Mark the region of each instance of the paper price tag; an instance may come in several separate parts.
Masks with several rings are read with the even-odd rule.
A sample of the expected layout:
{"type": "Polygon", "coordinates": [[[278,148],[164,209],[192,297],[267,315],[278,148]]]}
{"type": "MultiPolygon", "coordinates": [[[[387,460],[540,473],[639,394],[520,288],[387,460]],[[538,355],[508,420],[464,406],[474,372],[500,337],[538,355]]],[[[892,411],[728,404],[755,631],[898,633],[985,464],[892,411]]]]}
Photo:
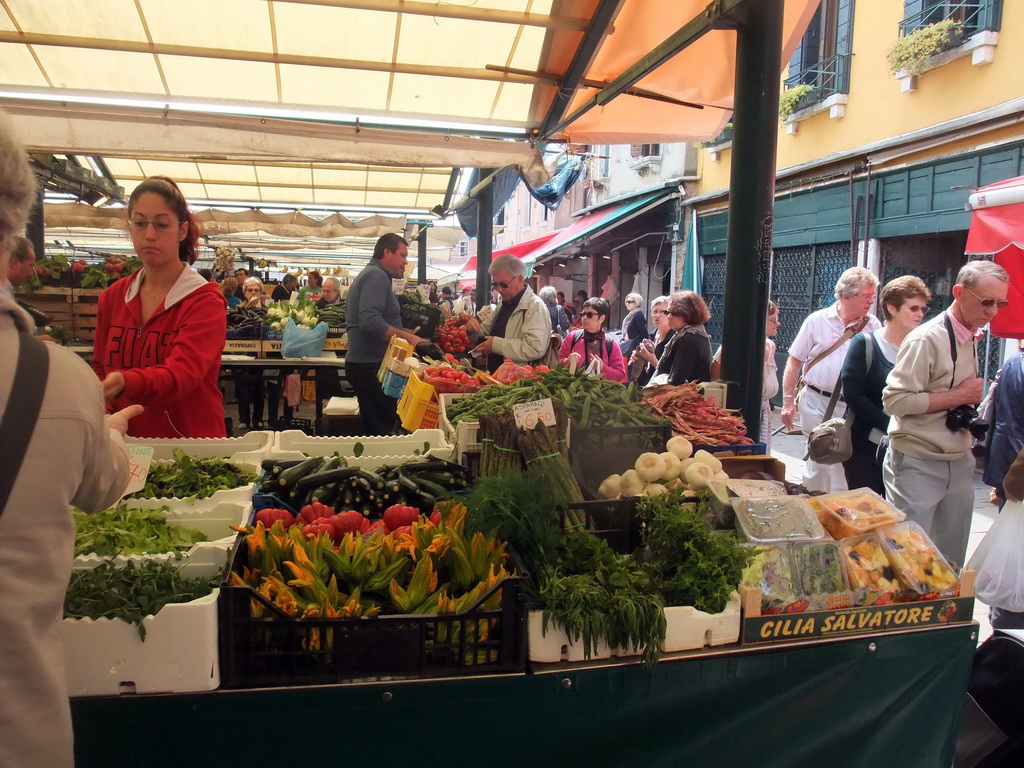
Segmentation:
{"type": "Polygon", "coordinates": [[[145,484],[153,457],[154,451],[153,446],[146,446],[135,444],[128,444],[129,454],[130,475],[129,483],[123,495],[128,495],[142,489],[145,484]]]}
{"type": "Polygon", "coordinates": [[[513,411],[515,422],[520,428],[533,429],[540,423],[549,426],[555,426],[556,420],[551,399],[547,398],[541,400],[520,404],[514,404],[513,411]]]}

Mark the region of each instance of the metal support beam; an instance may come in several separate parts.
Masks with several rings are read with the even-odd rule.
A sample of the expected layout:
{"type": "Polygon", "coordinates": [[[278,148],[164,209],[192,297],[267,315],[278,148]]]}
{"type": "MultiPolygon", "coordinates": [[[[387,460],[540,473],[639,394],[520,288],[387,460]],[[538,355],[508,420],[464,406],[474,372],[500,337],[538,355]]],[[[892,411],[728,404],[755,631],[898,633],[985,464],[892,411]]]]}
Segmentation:
{"type": "Polygon", "coordinates": [[[424,286],[427,282],[427,234],[428,228],[422,227],[416,240],[418,248],[417,261],[417,283],[424,286]]]}
{"type": "Polygon", "coordinates": [[[761,0],[747,8],[747,14],[738,29],[735,101],[723,326],[722,379],[739,384],[729,389],[729,408],[740,408],[750,437],[756,441],[765,437],[760,434],[765,329],[772,260],[772,237],[782,42],[783,0],[761,0]]]}
{"type": "Polygon", "coordinates": [[[559,133],[593,108],[604,105],[633,86],[639,81],[711,30],[736,27],[739,10],[760,4],[760,0],[714,0],[703,11],[630,67],[608,85],[548,130],[540,134],[542,138],[549,138],[559,133]]]}
{"type": "Polygon", "coordinates": [[[549,136],[549,129],[561,119],[573,96],[591,65],[599,47],[611,29],[611,23],[625,0],[600,0],[589,25],[582,37],[571,62],[560,82],[554,98],[539,129],[540,136],[549,136]]]}
{"type": "Polygon", "coordinates": [[[43,259],[45,255],[44,218],[44,186],[38,185],[36,192],[36,198],[30,210],[26,226],[25,236],[31,243],[37,260],[43,259]]]}
{"type": "MultiPolygon", "coordinates": [[[[493,243],[493,229],[494,209],[493,188],[489,182],[486,186],[476,192],[477,206],[477,266],[476,273],[477,307],[489,303],[491,282],[489,271],[492,259],[493,243]]],[[[479,176],[485,178],[495,173],[495,169],[480,169],[479,176]]]]}

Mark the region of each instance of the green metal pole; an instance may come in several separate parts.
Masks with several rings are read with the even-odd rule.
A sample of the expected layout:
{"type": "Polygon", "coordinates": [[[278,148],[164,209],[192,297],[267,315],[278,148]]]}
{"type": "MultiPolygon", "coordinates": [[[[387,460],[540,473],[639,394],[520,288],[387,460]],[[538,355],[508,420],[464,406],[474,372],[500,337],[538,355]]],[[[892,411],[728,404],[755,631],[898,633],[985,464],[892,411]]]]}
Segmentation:
{"type": "Polygon", "coordinates": [[[427,227],[422,227],[417,238],[418,251],[417,266],[417,283],[420,285],[426,285],[427,281],[427,227]]]}
{"type": "MultiPolygon", "coordinates": [[[[492,258],[493,242],[493,220],[494,216],[493,193],[493,183],[489,184],[477,193],[478,210],[477,215],[477,268],[476,273],[477,307],[484,306],[490,302],[490,295],[491,283],[489,272],[492,258]]],[[[478,178],[485,178],[493,173],[495,169],[480,169],[478,178]]]]}
{"type": "Polygon", "coordinates": [[[723,316],[722,378],[730,383],[728,406],[741,409],[750,438],[760,441],[761,404],[766,316],[772,259],[771,241],[772,235],[781,64],[783,0],[761,0],[746,5],[746,14],[737,29],[736,77],[724,307],[723,316]]]}

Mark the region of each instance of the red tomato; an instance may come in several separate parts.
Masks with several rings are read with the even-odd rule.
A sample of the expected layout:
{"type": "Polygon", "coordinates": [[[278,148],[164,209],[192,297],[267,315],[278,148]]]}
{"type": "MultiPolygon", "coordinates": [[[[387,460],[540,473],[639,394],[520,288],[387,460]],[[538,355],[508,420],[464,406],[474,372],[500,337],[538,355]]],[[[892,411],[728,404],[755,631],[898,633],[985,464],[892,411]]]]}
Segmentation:
{"type": "Polygon", "coordinates": [[[410,525],[417,520],[419,513],[416,508],[399,504],[395,504],[385,510],[383,516],[383,523],[386,531],[393,531],[399,528],[410,525]]]}
{"type": "Polygon", "coordinates": [[[350,510],[336,514],[329,519],[332,523],[338,535],[339,539],[347,533],[352,532],[361,532],[367,520],[359,511],[350,510]]]}
{"type": "Polygon", "coordinates": [[[403,533],[407,533],[411,532],[411,525],[405,525],[390,531],[388,535],[389,535],[396,539],[400,537],[403,533]]]}
{"type": "Polygon", "coordinates": [[[258,511],[255,516],[254,522],[262,523],[264,527],[269,529],[277,520],[281,520],[286,528],[291,526],[296,522],[295,517],[292,513],[283,509],[268,508],[258,511]]]}
{"type": "Polygon", "coordinates": [[[441,516],[439,511],[435,511],[430,514],[429,517],[430,522],[436,526],[440,524],[441,520],[441,516]]]}
{"type": "Polygon", "coordinates": [[[335,535],[335,528],[329,521],[322,520],[317,522],[304,525],[302,531],[307,538],[325,535],[329,537],[333,540],[335,535]]]}
{"type": "Polygon", "coordinates": [[[322,518],[334,516],[334,509],[325,505],[318,501],[314,501],[301,508],[298,518],[307,523],[312,523],[322,518]]]}

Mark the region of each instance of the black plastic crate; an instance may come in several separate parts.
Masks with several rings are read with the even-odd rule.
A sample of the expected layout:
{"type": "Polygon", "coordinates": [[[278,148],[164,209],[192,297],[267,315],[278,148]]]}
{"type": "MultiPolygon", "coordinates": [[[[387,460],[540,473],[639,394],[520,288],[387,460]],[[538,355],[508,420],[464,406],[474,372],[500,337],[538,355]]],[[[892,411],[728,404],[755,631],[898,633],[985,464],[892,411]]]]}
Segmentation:
{"type": "Polygon", "coordinates": [[[645,452],[665,452],[667,441],[672,437],[671,424],[658,425],[613,427],[611,426],[582,428],[573,423],[571,427],[571,436],[570,445],[572,450],[578,452],[602,452],[609,449],[631,449],[637,451],[636,455],[645,452]]]}
{"type": "MultiPolygon", "coordinates": [[[[293,619],[276,609],[250,587],[231,585],[230,572],[247,564],[247,550],[241,534],[235,545],[218,600],[221,686],[227,688],[328,684],[356,680],[376,680],[395,677],[428,677],[523,672],[526,661],[526,612],[521,599],[522,576],[511,577],[493,588],[503,590],[500,608],[445,615],[386,615],[370,618],[338,619],[293,619]],[[267,611],[261,618],[251,617],[251,601],[260,601],[267,611]]],[[[510,558],[518,574],[523,572],[514,555],[510,558]]],[[[480,599],[489,597],[493,589],[480,599]]]]}
{"type": "Polygon", "coordinates": [[[432,338],[441,320],[441,309],[415,301],[404,296],[398,296],[400,307],[401,318],[404,329],[413,331],[416,335],[428,339],[432,338]]]}
{"type": "Polygon", "coordinates": [[[247,339],[261,339],[261,326],[250,326],[226,330],[226,339],[232,339],[236,340],[247,339]]]}
{"type": "Polygon", "coordinates": [[[633,553],[641,544],[641,525],[637,515],[637,497],[628,498],[592,500],[569,504],[566,509],[583,514],[586,530],[606,541],[616,553],[633,553]]]}

